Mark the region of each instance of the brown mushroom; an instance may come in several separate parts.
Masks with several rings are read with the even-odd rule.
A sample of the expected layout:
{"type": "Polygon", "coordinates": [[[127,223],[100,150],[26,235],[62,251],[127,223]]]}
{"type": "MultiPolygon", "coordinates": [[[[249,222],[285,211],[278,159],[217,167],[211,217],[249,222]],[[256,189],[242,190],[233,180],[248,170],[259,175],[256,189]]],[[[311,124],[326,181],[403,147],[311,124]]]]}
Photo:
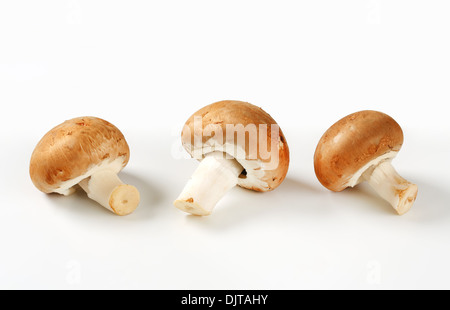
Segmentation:
{"type": "Polygon", "coordinates": [[[117,175],[128,163],[130,154],[129,147],[123,135],[115,126],[104,120],[93,117],[82,117],[69,120],[55,127],[44,136],[37,145],[32,155],[30,163],[30,176],[35,186],[44,193],[58,193],[64,195],[69,195],[73,193],[77,184],[86,191],[89,197],[111,211],[119,215],[126,215],[134,211],[139,204],[140,198],[138,190],[133,186],[124,184],[117,175]]]}
{"type": "Polygon", "coordinates": [[[182,133],[182,143],[187,152],[193,157],[201,161],[199,166],[173,205],[186,212],[197,215],[209,215],[217,203],[225,194],[229,190],[237,185],[249,189],[262,192],[271,191],[280,185],[287,174],[289,163],[289,149],[284,136],[281,130],[271,116],[258,107],[246,102],[236,101],[220,101],[207,106],[194,113],[187,121],[182,133]]]}
{"type": "Polygon", "coordinates": [[[314,157],[314,166],[316,175],[321,184],[330,190],[338,192],[348,187],[353,187],[366,180],[380,196],[389,202],[400,215],[405,213],[410,209],[416,198],[418,190],[417,185],[408,182],[397,173],[390,162],[396,156],[403,143],[403,133],[401,128],[394,119],[383,113],[375,111],[361,111],[344,117],[329,128],[322,137],[317,146],[314,157]]]}

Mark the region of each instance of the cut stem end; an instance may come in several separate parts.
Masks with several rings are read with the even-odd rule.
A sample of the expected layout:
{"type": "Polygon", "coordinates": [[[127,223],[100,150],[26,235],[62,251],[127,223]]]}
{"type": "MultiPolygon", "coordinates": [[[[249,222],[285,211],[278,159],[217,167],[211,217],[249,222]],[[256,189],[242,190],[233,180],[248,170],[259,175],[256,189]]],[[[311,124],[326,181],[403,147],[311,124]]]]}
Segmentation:
{"type": "Polygon", "coordinates": [[[417,197],[418,189],[417,185],[411,183],[400,176],[393,167],[390,161],[384,161],[375,167],[364,173],[363,177],[380,196],[390,203],[399,215],[402,215],[409,211],[417,197]]]}
{"type": "Polygon", "coordinates": [[[399,194],[399,202],[396,210],[400,216],[408,212],[414,203],[416,199],[418,192],[418,186],[415,184],[411,184],[410,182],[410,185],[405,190],[400,193],[399,194]]]}
{"type": "Polygon", "coordinates": [[[108,170],[103,170],[95,173],[90,177],[81,181],[79,184],[91,199],[97,202],[107,209],[118,215],[127,215],[133,212],[139,204],[140,200],[140,195],[137,189],[133,186],[124,184],[115,173],[108,170]]]}
{"type": "Polygon", "coordinates": [[[226,158],[224,153],[220,152],[213,152],[205,156],[177,199],[174,203],[174,206],[183,211],[191,214],[203,216],[211,214],[215,206],[226,193],[238,183],[238,178],[244,169],[235,159],[226,158]]]}
{"type": "Polygon", "coordinates": [[[140,200],[140,196],[139,192],[135,187],[130,185],[122,184],[115,188],[110,196],[109,205],[113,212],[118,215],[123,216],[130,214],[138,207],[140,200]]]}

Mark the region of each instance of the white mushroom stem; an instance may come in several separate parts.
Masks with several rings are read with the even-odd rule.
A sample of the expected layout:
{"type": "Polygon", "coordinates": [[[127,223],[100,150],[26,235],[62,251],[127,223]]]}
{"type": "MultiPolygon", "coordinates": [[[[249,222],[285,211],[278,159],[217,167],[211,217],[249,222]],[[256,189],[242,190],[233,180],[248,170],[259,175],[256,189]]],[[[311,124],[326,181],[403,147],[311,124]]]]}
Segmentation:
{"type": "Polygon", "coordinates": [[[388,159],[387,161],[383,161],[373,168],[367,170],[363,175],[363,177],[380,196],[390,203],[395,210],[401,215],[407,212],[413,204],[416,198],[418,190],[417,185],[410,183],[399,175],[393,167],[390,161],[388,159]]]}
{"type": "Polygon", "coordinates": [[[89,198],[93,199],[107,209],[119,215],[127,215],[133,212],[137,207],[140,200],[140,196],[138,190],[133,186],[124,184],[115,173],[109,170],[102,170],[96,172],[90,177],[81,181],[79,184],[87,194],[89,198]]]}
{"type": "Polygon", "coordinates": [[[237,185],[239,176],[244,169],[235,159],[225,158],[225,153],[219,152],[214,152],[206,155],[206,157],[202,160],[176,201],[175,200],[174,205],[181,210],[196,215],[210,215],[218,201],[232,188],[237,185]]]}

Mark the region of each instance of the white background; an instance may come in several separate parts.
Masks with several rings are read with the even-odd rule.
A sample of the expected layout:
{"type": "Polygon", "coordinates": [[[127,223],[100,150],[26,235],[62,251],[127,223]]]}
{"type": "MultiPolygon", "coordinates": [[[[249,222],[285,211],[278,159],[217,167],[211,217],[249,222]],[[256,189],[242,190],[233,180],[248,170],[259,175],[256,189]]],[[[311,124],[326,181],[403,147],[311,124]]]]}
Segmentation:
{"type": "Polygon", "coordinates": [[[450,99],[450,5],[448,1],[374,0],[335,1],[197,1],[66,1],[0,1],[0,103],[1,107],[0,246],[0,288],[79,289],[115,288],[180,289],[386,289],[450,288],[450,190],[450,123],[447,116],[450,99]],[[198,164],[179,149],[179,134],[186,119],[203,105],[225,99],[245,100],[263,108],[275,118],[283,130],[291,150],[291,164],[287,179],[276,191],[262,194],[235,188],[218,204],[212,216],[202,218],[186,215],[171,205],[198,164]],[[133,153],[129,164],[121,174],[121,178],[141,190],[142,204],[131,216],[117,217],[81,193],[68,197],[41,194],[32,184],[27,171],[34,146],[49,129],[69,118],[88,115],[101,117],[115,124],[126,136],[133,153]],[[394,117],[404,129],[405,144],[393,164],[402,176],[419,185],[419,197],[410,212],[400,217],[366,185],[338,193],[328,192],[315,178],[312,159],[317,141],[328,127],[343,116],[364,109],[380,110],[394,117]]]}

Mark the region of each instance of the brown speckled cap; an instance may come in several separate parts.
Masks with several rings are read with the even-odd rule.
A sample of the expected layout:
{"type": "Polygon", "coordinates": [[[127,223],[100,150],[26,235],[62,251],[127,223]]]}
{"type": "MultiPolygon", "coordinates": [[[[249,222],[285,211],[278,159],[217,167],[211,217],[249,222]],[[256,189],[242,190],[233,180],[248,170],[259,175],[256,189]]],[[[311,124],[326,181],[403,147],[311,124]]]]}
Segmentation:
{"type": "Polygon", "coordinates": [[[32,155],[30,163],[30,176],[35,186],[44,193],[51,193],[58,189],[62,183],[66,182],[86,174],[90,168],[99,165],[104,162],[111,162],[119,158],[123,159],[123,163],[122,168],[126,166],[128,162],[130,154],[129,147],[123,135],[115,126],[104,120],[94,117],[81,117],[69,120],[57,126],[48,132],[40,141],[37,145],[32,155]]]}
{"type": "Polygon", "coordinates": [[[330,127],[324,134],[320,140],[317,146],[314,157],[314,165],[316,176],[323,186],[333,191],[341,191],[347,187],[349,181],[353,175],[371,161],[381,156],[390,152],[398,152],[403,144],[403,133],[401,128],[397,122],[389,116],[383,113],[375,111],[361,111],[349,115],[343,118],[330,127]]]}
{"type": "Polygon", "coordinates": [[[238,148],[245,151],[245,158],[235,158],[245,169],[246,175],[241,175],[238,182],[239,186],[257,191],[269,191],[274,189],[280,185],[285,178],[289,165],[289,148],[283,133],[280,128],[276,136],[272,136],[270,125],[278,125],[273,118],[261,108],[246,102],[229,100],[214,103],[204,107],[193,114],[187,121],[185,126],[190,134],[186,134],[184,129],[181,137],[184,148],[193,156],[194,150],[198,150],[204,155],[212,151],[210,147],[212,138],[219,147],[228,141],[237,148],[230,149],[221,150],[235,157],[234,151],[238,148]],[[227,141],[227,125],[242,125],[243,127],[255,125],[257,135],[248,135],[246,139],[239,140],[227,141]],[[271,159],[260,153],[260,133],[266,137],[267,147],[271,153],[271,145],[276,145],[278,154],[278,163],[277,168],[266,170],[265,167],[271,159]],[[194,117],[200,117],[202,122],[202,128],[195,128],[194,123],[194,117]],[[212,135],[205,134],[205,128],[208,128],[209,132],[222,132],[223,136],[212,135]],[[250,148],[253,144],[257,146],[257,153],[252,154],[250,148]],[[267,125],[267,132],[260,132],[260,125],[267,125]],[[200,141],[200,145],[195,145],[195,140],[200,141]]]}

